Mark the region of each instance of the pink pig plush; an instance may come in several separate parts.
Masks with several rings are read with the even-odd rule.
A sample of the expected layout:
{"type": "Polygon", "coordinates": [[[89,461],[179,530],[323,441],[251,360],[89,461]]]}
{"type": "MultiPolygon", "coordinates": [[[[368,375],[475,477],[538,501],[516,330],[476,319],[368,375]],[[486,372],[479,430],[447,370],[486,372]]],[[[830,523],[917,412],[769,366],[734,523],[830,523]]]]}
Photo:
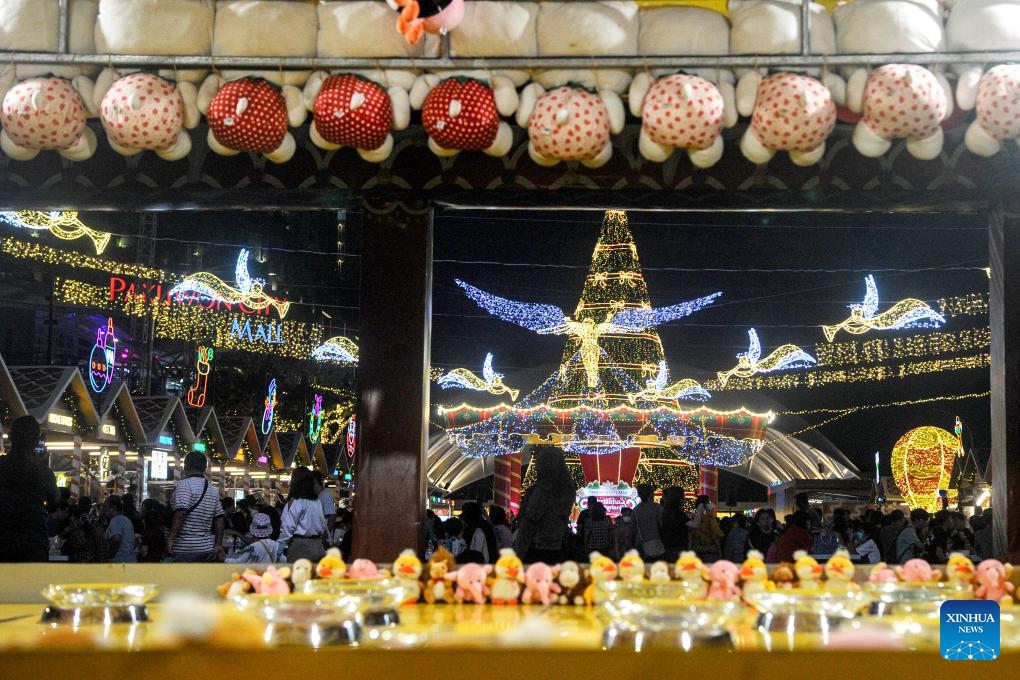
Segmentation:
{"type": "Polygon", "coordinates": [[[474,563],[463,564],[457,571],[446,574],[446,579],[456,581],[456,588],[454,594],[454,598],[457,603],[469,603],[484,604],[487,596],[489,595],[490,589],[486,582],[486,578],[492,569],[492,565],[481,565],[474,563]]]}
{"type": "Polygon", "coordinates": [[[707,597],[721,602],[728,602],[735,597],[739,599],[742,590],[736,585],[740,570],[734,563],[727,560],[716,560],[709,568],[710,583],[707,597]]]}
{"type": "Polygon", "coordinates": [[[981,77],[976,90],[976,95],[972,93],[966,101],[960,94],[961,85],[957,90],[960,107],[966,110],[977,107],[976,118],[968,127],[965,137],[966,147],[973,153],[986,157],[996,154],[1001,148],[1001,142],[1005,140],[1020,140],[1020,64],[1004,64],[996,66],[988,71],[981,77]]]}
{"type": "Polygon", "coordinates": [[[550,605],[554,595],[560,592],[561,588],[554,580],[559,571],[559,566],[550,566],[544,563],[538,562],[529,566],[525,573],[525,582],[526,586],[522,598],[523,603],[540,603],[544,605],[550,605]]]}
{"type": "Polygon", "coordinates": [[[986,559],[979,564],[976,571],[976,580],[978,587],[975,592],[975,596],[979,599],[1013,603],[1010,593],[1014,591],[1015,587],[1009,580],[1013,569],[1011,564],[992,559],[986,559]]]}
{"type": "Polygon", "coordinates": [[[791,161],[800,166],[808,166],[817,163],[824,155],[826,139],[834,128],[836,120],[836,104],[830,91],[823,83],[811,77],[789,73],[778,73],[760,81],[755,97],[746,99],[738,98],[738,107],[752,115],[752,121],[740,142],[741,151],[746,158],[756,164],[768,162],[777,151],[789,151],[791,161]],[[748,104],[753,101],[753,109],[749,110],[748,104]]]}
{"type": "Polygon", "coordinates": [[[242,578],[252,584],[255,594],[289,594],[291,591],[289,584],[285,579],[290,575],[290,568],[284,567],[279,570],[271,564],[262,575],[247,571],[242,574],[242,578]]]}
{"type": "Polygon", "coordinates": [[[941,578],[942,574],[940,570],[933,570],[930,565],[926,560],[918,558],[914,558],[906,561],[901,567],[895,567],[895,571],[902,582],[938,582],[941,578]]]}
{"type": "Polygon", "coordinates": [[[97,145],[95,134],[86,124],[92,91],[91,81],[83,77],[76,78],[73,82],[62,78],[50,77],[36,77],[17,83],[6,92],[0,110],[0,121],[4,129],[0,133],[0,150],[13,159],[23,161],[31,160],[42,150],[54,150],[64,157],[74,161],[85,161],[94,154],[97,145]],[[81,93],[87,89],[87,96],[81,93]]]}
{"type": "Polygon", "coordinates": [[[377,578],[381,576],[380,571],[375,563],[369,559],[359,558],[353,561],[348,568],[347,573],[347,578],[354,579],[377,578]]]}

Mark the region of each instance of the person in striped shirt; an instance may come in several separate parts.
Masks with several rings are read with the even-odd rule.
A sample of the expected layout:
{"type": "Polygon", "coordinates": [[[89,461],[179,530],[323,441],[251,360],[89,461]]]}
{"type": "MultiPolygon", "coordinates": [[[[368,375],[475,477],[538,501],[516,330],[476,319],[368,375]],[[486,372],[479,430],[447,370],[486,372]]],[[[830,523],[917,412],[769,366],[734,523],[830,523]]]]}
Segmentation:
{"type": "Polygon", "coordinates": [[[225,517],[216,489],[205,477],[207,462],[205,453],[193,451],[184,456],[184,477],[175,489],[172,502],[173,516],[167,540],[167,553],[173,562],[194,562],[225,561],[223,539],[225,524],[225,517]]]}

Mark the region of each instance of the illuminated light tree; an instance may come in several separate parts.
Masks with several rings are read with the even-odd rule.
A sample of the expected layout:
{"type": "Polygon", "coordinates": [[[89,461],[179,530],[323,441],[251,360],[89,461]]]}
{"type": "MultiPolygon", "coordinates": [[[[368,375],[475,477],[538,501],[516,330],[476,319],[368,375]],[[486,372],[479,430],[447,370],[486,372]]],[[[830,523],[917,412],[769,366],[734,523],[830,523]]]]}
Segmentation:
{"type": "Polygon", "coordinates": [[[725,412],[701,406],[683,409],[678,400],[700,401],[709,395],[694,380],[669,385],[666,361],[656,326],[687,316],[712,302],[720,293],[665,307],[653,308],[624,211],[607,211],[579,303],[570,317],[555,305],[516,302],[487,293],[460,281],[456,282],[480,307],[503,319],[542,334],[567,335],[560,368],[514,406],[441,408],[451,441],[468,456],[502,456],[496,467],[512,463],[525,444],[553,444],[581,463],[587,482],[623,481],[630,483],[636,475],[642,449],[657,449],[655,459],[669,460],[671,465],[739,465],[759,450],[765,425],[772,417],[742,409],[725,412]]]}

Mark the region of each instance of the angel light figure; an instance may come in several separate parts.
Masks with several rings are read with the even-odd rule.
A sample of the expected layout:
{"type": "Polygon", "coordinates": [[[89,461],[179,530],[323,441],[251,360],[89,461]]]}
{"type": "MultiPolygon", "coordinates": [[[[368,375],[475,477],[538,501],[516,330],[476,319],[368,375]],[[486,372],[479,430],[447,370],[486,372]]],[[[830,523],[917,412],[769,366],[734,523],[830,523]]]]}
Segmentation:
{"type": "Polygon", "coordinates": [[[249,273],[247,264],[249,253],[248,249],[241,249],[236,262],[235,273],[236,288],[226,283],[220,278],[209,272],[199,272],[187,276],[170,290],[170,295],[181,298],[190,293],[231,304],[240,304],[254,311],[261,310],[271,306],[275,308],[281,318],[285,318],[291,302],[282,302],[266,294],[263,289],[264,281],[260,279],[252,279],[249,273]]]}
{"type": "Polygon", "coordinates": [[[712,397],[697,381],[687,378],[676,382],[671,385],[668,384],[668,369],[666,360],[661,360],[659,364],[657,377],[647,380],[645,389],[635,393],[631,393],[626,396],[632,405],[639,399],[648,401],[667,400],[687,400],[706,401],[712,397]]]}
{"type": "Polygon", "coordinates": [[[512,401],[516,401],[520,390],[510,388],[503,383],[503,374],[495,372],[492,367],[493,354],[488,352],[483,367],[483,377],[479,377],[466,368],[457,368],[452,370],[437,381],[439,385],[445,389],[453,387],[459,387],[473,390],[486,391],[495,395],[503,393],[509,394],[512,401]]]}
{"type": "Polygon", "coordinates": [[[455,283],[465,290],[466,294],[482,308],[504,320],[514,323],[539,334],[566,335],[577,339],[580,343],[579,358],[584,367],[588,388],[596,388],[598,383],[598,363],[602,351],[598,344],[601,337],[608,334],[629,334],[640,333],[654,327],[686,316],[708,305],[720,296],[720,291],[707,296],[661,308],[635,308],[609,312],[604,321],[597,323],[592,319],[575,320],[565,314],[561,308],[550,304],[516,302],[489,294],[458,279],[455,283]]]}
{"type": "Polygon", "coordinates": [[[78,216],[77,211],[52,211],[48,212],[32,211],[0,211],[0,220],[17,227],[34,230],[48,230],[60,239],[67,240],[73,240],[83,237],[89,238],[94,244],[97,255],[102,254],[111,239],[112,233],[98,231],[83,223],[78,216]]]}
{"type": "Polygon", "coordinates": [[[728,371],[716,373],[720,383],[723,387],[732,376],[750,377],[756,374],[771,372],[794,368],[802,368],[815,364],[816,360],[800,348],[792,344],[784,344],[768,355],[765,359],[761,359],[761,346],[756,330],[752,328],[748,332],[750,342],[748,351],[737,355],[738,361],[737,365],[728,371]]]}
{"type": "Polygon", "coordinates": [[[311,354],[312,359],[320,361],[332,361],[340,363],[348,363],[357,364],[359,360],[359,349],[356,343],[349,339],[343,336],[335,336],[327,340],[313,350],[311,354]]]}
{"type": "Polygon", "coordinates": [[[830,326],[822,326],[826,338],[830,343],[840,329],[845,330],[852,334],[862,334],[870,330],[894,330],[919,327],[938,327],[945,323],[945,318],[933,310],[926,302],[913,298],[908,298],[895,303],[891,308],[880,314],[876,315],[879,301],[874,276],[869,274],[865,279],[866,287],[866,294],[863,302],[849,305],[852,315],[838,324],[830,326]]]}

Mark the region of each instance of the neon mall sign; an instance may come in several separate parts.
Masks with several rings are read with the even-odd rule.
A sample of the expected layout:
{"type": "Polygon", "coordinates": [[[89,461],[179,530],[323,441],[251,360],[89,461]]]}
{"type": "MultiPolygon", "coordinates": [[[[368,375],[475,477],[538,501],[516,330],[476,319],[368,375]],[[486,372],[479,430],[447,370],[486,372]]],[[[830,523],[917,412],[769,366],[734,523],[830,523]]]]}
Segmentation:
{"type": "Polygon", "coordinates": [[[230,334],[239,339],[251,342],[262,342],[268,344],[284,344],[283,335],[283,322],[273,322],[257,321],[253,324],[251,320],[247,319],[242,323],[235,317],[232,321],[230,334]]]}
{"type": "Polygon", "coordinates": [[[238,311],[247,315],[269,315],[270,307],[254,310],[241,303],[232,303],[208,298],[197,293],[169,294],[173,286],[165,286],[161,283],[142,279],[137,279],[111,275],[109,282],[109,301],[128,302],[138,300],[148,303],[157,301],[163,305],[179,304],[199,307],[210,310],[238,311]]]}

